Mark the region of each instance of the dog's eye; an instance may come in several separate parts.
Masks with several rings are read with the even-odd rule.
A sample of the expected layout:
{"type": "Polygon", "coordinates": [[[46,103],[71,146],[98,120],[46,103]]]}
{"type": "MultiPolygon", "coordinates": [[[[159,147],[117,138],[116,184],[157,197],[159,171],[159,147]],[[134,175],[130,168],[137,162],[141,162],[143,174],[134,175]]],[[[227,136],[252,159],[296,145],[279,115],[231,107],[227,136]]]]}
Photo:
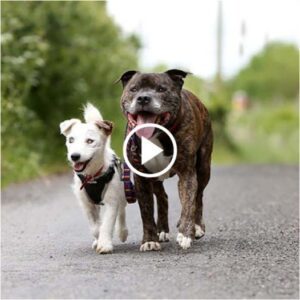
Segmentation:
{"type": "Polygon", "coordinates": [[[166,88],[162,86],[158,86],[157,91],[160,92],[165,92],[166,90],[166,88]]]}
{"type": "Polygon", "coordinates": [[[132,92],[137,92],[137,88],[135,87],[131,87],[130,90],[132,92]]]}
{"type": "Polygon", "coordinates": [[[68,140],[69,143],[73,143],[74,141],[74,137],[70,137],[68,140]]]}
{"type": "Polygon", "coordinates": [[[87,144],[91,144],[95,141],[92,139],[87,139],[86,142],[87,144]]]}

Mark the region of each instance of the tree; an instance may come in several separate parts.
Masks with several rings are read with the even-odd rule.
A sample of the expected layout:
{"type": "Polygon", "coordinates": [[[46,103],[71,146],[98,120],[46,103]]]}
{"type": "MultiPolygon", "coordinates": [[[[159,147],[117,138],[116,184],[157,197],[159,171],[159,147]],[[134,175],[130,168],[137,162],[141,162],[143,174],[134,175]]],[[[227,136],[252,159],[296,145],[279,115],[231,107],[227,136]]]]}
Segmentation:
{"type": "Polygon", "coordinates": [[[296,98],[298,94],[298,73],[299,57],[298,50],[294,45],[275,42],[267,45],[261,52],[257,54],[250,60],[249,64],[236,75],[231,82],[232,89],[237,90],[244,90],[248,93],[250,97],[265,100],[270,100],[276,98],[288,98],[286,99],[296,98]]]}
{"type": "Polygon", "coordinates": [[[122,142],[124,122],[120,108],[119,99],[121,92],[121,87],[113,83],[125,70],[137,67],[137,53],[140,45],[139,40],[135,35],[125,36],[107,13],[105,2],[67,1],[63,2],[51,1],[36,1],[14,2],[7,1],[2,3],[2,37],[1,41],[2,57],[2,149],[5,159],[3,166],[3,174],[13,174],[16,180],[23,169],[30,169],[48,160],[49,156],[54,160],[64,160],[64,143],[59,134],[58,124],[66,118],[75,117],[81,117],[81,108],[86,101],[90,101],[99,107],[105,118],[114,121],[117,125],[114,131],[119,149],[122,142]],[[16,157],[22,158],[23,162],[15,166],[16,157]]]}

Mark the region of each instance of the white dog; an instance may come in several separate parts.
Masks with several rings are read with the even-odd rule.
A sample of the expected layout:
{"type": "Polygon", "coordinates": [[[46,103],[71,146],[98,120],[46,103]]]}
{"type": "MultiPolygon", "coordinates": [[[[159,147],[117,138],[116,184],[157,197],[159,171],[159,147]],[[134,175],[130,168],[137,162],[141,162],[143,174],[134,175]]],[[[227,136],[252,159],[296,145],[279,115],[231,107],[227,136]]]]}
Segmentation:
{"type": "Polygon", "coordinates": [[[126,241],[128,234],[125,212],[126,202],[123,184],[121,180],[120,162],[117,158],[110,146],[110,137],[112,130],[112,123],[108,121],[104,121],[99,111],[92,105],[88,103],[84,110],[84,118],[86,123],[82,123],[79,119],[72,119],[64,121],[60,125],[61,133],[66,136],[66,144],[68,151],[68,159],[71,163],[74,170],[74,185],[73,187],[75,194],[80,201],[88,217],[92,233],[95,238],[92,247],[99,253],[111,253],[113,249],[112,240],[114,228],[116,223],[118,236],[122,242],[126,241]]]}

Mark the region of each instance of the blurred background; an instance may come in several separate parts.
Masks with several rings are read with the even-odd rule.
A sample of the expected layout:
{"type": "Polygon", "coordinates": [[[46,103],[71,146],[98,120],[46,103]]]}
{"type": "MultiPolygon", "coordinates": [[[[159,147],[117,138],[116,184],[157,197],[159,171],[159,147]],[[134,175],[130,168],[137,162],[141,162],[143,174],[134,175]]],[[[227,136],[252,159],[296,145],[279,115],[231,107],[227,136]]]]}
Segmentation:
{"type": "Polygon", "coordinates": [[[1,2],[1,58],[2,176],[2,186],[56,172],[63,172],[68,169],[64,139],[59,133],[59,123],[68,118],[82,116],[82,105],[88,101],[97,105],[106,119],[114,121],[115,127],[112,138],[112,145],[120,156],[124,132],[125,120],[121,113],[120,104],[121,87],[113,83],[126,69],[137,69],[148,72],[155,71],[164,71],[170,68],[180,68],[194,73],[186,80],[185,87],[195,93],[209,109],[213,122],[215,141],[212,164],[298,164],[299,131],[299,78],[299,4],[298,0],[276,1],[220,1],[216,0],[160,1],[112,0],[107,2],[50,2],[31,1],[21,2],[1,2]]]}

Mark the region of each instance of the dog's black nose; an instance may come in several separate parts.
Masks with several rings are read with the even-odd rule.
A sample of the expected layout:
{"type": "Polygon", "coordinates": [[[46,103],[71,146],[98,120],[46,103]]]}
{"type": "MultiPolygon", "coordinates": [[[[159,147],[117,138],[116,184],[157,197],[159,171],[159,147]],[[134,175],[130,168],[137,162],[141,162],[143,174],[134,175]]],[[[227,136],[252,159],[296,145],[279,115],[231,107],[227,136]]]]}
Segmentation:
{"type": "Polygon", "coordinates": [[[151,100],[151,97],[147,96],[139,96],[137,99],[138,104],[144,105],[148,104],[151,100]]]}
{"type": "Polygon", "coordinates": [[[76,153],[72,153],[74,154],[71,154],[71,157],[72,161],[76,162],[77,161],[80,159],[80,154],[76,153]]]}

